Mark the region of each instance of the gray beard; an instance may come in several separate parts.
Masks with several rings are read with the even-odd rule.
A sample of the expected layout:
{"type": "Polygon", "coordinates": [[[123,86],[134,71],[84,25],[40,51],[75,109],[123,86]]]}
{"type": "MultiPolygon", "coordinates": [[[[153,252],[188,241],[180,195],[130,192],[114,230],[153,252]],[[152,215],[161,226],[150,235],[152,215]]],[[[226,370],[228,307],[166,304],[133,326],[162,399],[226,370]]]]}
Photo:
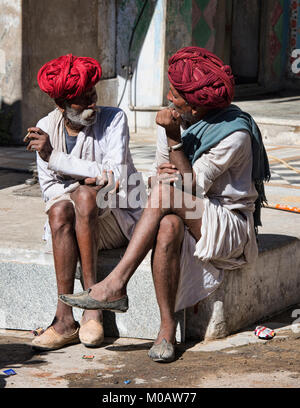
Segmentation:
{"type": "MultiPolygon", "coordinates": [[[[183,121],[182,126],[185,129],[199,121],[199,119],[194,116],[193,116],[191,112],[187,112],[183,114],[180,114],[182,121],[183,121]]],[[[176,109],[176,106],[171,102],[169,102],[168,107],[168,108],[177,110],[176,109]]]]}
{"type": "Polygon", "coordinates": [[[83,127],[90,126],[95,124],[97,119],[97,115],[96,112],[101,110],[98,107],[96,111],[93,109],[86,109],[79,113],[74,109],[68,106],[66,106],[64,113],[64,117],[70,124],[74,129],[82,128],[83,127]]]}

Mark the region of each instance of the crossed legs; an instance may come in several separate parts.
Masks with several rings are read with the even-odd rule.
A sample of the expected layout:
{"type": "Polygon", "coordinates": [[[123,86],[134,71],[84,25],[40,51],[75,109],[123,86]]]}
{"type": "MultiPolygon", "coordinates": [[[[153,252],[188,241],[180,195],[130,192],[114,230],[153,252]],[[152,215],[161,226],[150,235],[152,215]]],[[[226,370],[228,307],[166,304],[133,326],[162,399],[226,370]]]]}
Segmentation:
{"type": "MultiPolygon", "coordinates": [[[[97,192],[90,187],[85,186],[81,186],[70,195],[75,204],[75,209],[71,202],[66,200],[58,202],[51,207],[48,213],[52,236],[54,261],[56,274],[58,295],[65,293],[73,293],[76,267],[78,258],[81,260],[84,286],[85,289],[96,283],[97,243],[98,237],[96,195],[97,192]]],[[[56,313],[52,325],[59,334],[70,334],[75,331],[76,326],[71,307],[58,300],[56,313]]],[[[92,319],[102,321],[102,312],[96,310],[84,311],[82,322],[92,319]]]]}
{"type": "Polygon", "coordinates": [[[179,276],[180,250],[183,239],[184,230],[183,225],[185,224],[196,239],[200,240],[201,220],[203,209],[203,203],[201,199],[164,184],[160,184],[155,186],[141,217],[135,228],[134,232],[124,256],[108,277],[101,282],[93,286],[89,296],[100,301],[111,301],[119,298],[126,293],[126,287],[130,278],[149,251],[153,247],[153,275],[157,298],[161,315],[161,327],[156,341],[158,344],[163,336],[170,342],[174,342],[175,331],[174,308],[179,276]],[[170,196],[170,204],[165,206],[164,197],[170,196]],[[194,210],[194,217],[189,218],[186,214],[194,210]],[[176,206],[179,201],[182,205],[176,206]]]}

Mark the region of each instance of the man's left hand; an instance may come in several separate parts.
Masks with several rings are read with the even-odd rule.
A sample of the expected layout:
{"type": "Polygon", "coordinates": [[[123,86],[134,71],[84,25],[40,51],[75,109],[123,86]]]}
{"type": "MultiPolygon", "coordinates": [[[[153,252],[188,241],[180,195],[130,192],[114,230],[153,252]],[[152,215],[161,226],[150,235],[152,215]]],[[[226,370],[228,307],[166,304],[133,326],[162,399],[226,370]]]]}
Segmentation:
{"type": "Polygon", "coordinates": [[[114,176],[112,171],[107,172],[105,169],[102,173],[101,177],[93,177],[85,178],[84,180],[84,184],[88,186],[93,188],[94,190],[98,191],[104,187],[105,186],[110,187],[109,191],[111,194],[119,191],[119,180],[115,181],[114,176]]]}
{"type": "Polygon", "coordinates": [[[53,149],[52,144],[51,146],[49,135],[43,131],[39,128],[35,127],[32,127],[28,129],[29,134],[25,137],[24,141],[30,140],[30,141],[27,147],[27,150],[32,151],[37,151],[42,159],[47,162],[48,162],[53,149]]]}

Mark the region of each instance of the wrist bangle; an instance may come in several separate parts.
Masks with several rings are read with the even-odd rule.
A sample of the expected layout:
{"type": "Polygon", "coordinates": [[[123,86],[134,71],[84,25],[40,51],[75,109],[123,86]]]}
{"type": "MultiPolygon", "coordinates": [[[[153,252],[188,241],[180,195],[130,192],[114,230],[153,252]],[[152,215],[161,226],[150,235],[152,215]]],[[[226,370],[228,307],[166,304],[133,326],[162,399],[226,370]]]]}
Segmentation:
{"type": "Polygon", "coordinates": [[[169,152],[180,149],[183,145],[183,144],[181,141],[179,144],[172,146],[168,146],[168,150],[169,152]]]}

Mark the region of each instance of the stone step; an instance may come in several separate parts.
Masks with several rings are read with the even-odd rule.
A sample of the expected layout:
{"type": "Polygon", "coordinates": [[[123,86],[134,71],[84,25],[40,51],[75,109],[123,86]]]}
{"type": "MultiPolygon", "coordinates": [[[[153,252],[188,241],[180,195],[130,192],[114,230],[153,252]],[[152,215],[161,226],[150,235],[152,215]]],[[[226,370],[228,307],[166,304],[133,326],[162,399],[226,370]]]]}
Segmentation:
{"type": "Polygon", "coordinates": [[[224,279],[219,288],[195,307],[186,309],[186,339],[208,340],[225,337],[259,321],[274,315],[290,306],[295,305],[300,302],[300,240],[296,237],[279,234],[259,234],[259,254],[256,264],[232,271],[225,271],[224,279]]]}
{"type": "MultiPolygon", "coordinates": [[[[0,249],[0,328],[12,329],[29,330],[50,325],[55,314],[57,299],[57,288],[52,254],[41,251],[27,250],[6,247],[0,249]]],[[[159,309],[157,305],[151,271],[151,254],[149,253],[128,284],[127,290],[130,301],[129,310],[125,313],[115,313],[104,310],[104,329],[106,337],[129,337],[147,339],[155,339],[159,330],[160,320],[159,309]]],[[[98,280],[103,279],[114,267],[118,263],[126,248],[121,249],[100,251],[98,259],[98,280]]],[[[184,311],[177,313],[178,324],[176,338],[178,342],[184,341],[185,328],[184,323],[184,311]]],[[[80,321],[82,310],[74,308],[75,320],[80,321]]],[[[82,291],[80,280],[75,279],[75,292],[82,291]]],[[[76,277],[80,278],[80,267],[76,272],[76,277]]]]}
{"type": "MultiPolygon", "coordinates": [[[[223,282],[215,292],[198,304],[197,308],[192,307],[178,313],[177,341],[188,339],[206,340],[224,337],[260,320],[300,302],[300,240],[296,237],[279,234],[259,234],[260,253],[256,264],[252,267],[248,266],[234,271],[226,271],[223,282]]],[[[56,285],[54,268],[51,254],[37,252],[21,251],[17,249],[8,251],[0,247],[0,328],[31,330],[38,327],[47,327],[53,319],[56,305],[56,285]]],[[[104,312],[104,325],[106,337],[128,337],[148,339],[154,339],[159,329],[159,312],[156,300],[151,271],[151,257],[149,253],[128,284],[128,292],[130,304],[128,312],[123,314],[104,312]]],[[[100,251],[98,262],[98,280],[103,279],[119,261],[126,248],[112,250],[100,251]]],[[[80,320],[81,313],[80,309],[74,309],[76,319],[80,320]]],[[[82,290],[80,283],[76,278],[75,292],[82,290]]]]}

